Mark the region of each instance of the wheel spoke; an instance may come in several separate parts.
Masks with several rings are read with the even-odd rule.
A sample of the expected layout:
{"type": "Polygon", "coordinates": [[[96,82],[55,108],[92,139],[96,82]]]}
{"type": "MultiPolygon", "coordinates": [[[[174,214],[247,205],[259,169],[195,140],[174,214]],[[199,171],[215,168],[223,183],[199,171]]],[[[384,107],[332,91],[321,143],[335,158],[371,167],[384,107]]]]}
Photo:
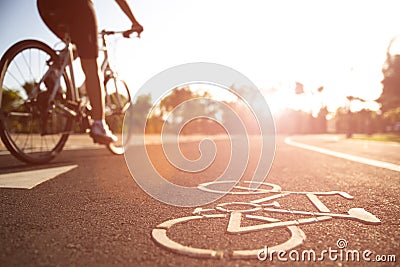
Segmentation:
{"type": "MultiPolygon", "coordinates": [[[[22,41],[9,49],[5,54],[6,60],[5,69],[0,70],[4,74],[0,78],[0,88],[3,88],[0,99],[4,99],[1,107],[4,119],[1,121],[5,134],[2,135],[3,142],[8,144],[13,155],[23,161],[30,163],[43,163],[52,159],[55,153],[60,151],[66,141],[67,137],[71,130],[72,124],[72,117],[56,112],[52,112],[46,119],[42,116],[49,111],[42,106],[48,99],[47,91],[40,91],[35,92],[39,87],[37,81],[41,80],[48,69],[48,60],[55,60],[56,54],[46,45],[37,41],[22,41]],[[28,102],[26,98],[30,93],[33,97],[28,102]]],[[[70,84],[67,80],[68,76],[62,74],[60,84],[62,98],[57,100],[62,105],[67,106],[66,101],[66,96],[71,96],[66,90],[71,90],[70,84]]]]}
{"type": "Polygon", "coordinates": [[[5,74],[9,74],[13,80],[19,84],[20,88],[23,88],[23,84],[21,84],[21,82],[17,79],[15,75],[8,70],[7,69],[7,73],[5,74]]]}
{"type": "MultiPolygon", "coordinates": [[[[33,82],[35,81],[34,76],[32,72],[31,66],[30,63],[29,64],[25,56],[25,53],[22,53],[23,60],[24,60],[28,70],[31,77],[31,81],[33,82]]],[[[29,53],[31,50],[32,49],[29,49],[29,53]]]]}

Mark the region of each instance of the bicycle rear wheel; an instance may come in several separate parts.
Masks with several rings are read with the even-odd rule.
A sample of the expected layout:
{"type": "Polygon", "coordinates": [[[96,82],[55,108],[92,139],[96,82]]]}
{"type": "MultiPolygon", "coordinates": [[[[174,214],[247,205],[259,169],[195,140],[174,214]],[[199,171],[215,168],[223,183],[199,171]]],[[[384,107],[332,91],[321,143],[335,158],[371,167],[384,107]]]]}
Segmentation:
{"type": "Polygon", "coordinates": [[[26,40],[15,44],[7,50],[0,62],[0,136],[7,149],[17,158],[23,162],[37,164],[45,163],[53,159],[62,149],[67,139],[72,126],[72,117],[57,109],[61,105],[65,106],[70,98],[71,86],[67,74],[63,73],[52,109],[47,107],[51,88],[46,88],[53,86],[55,81],[48,78],[45,83],[42,79],[51,66],[57,61],[57,55],[50,47],[40,41],[32,40],[26,40]]]}
{"type": "Polygon", "coordinates": [[[124,81],[114,76],[109,76],[111,77],[105,79],[106,100],[105,101],[105,111],[106,121],[110,129],[114,134],[118,136],[118,142],[111,143],[107,146],[110,151],[115,154],[120,155],[124,153],[124,148],[122,140],[123,124],[125,114],[130,105],[131,98],[128,87],[124,81]]]}

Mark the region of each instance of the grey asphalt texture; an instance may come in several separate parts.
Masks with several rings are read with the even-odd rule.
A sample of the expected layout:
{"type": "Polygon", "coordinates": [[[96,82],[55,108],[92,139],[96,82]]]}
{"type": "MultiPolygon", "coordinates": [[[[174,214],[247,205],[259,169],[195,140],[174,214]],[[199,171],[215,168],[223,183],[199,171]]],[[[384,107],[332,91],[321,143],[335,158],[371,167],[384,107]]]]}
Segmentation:
{"type": "MultiPolygon", "coordinates": [[[[229,255],[235,249],[252,249],[281,243],[288,239],[289,235],[285,228],[274,229],[237,235],[226,233],[227,219],[208,219],[176,225],[168,231],[168,236],[173,240],[186,246],[224,251],[224,257],[215,259],[202,259],[174,253],[156,244],[151,237],[151,232],[159,224],[167,220],[191,215],[194,208],[173,207],[160,202],[143,192],[131,176],[123,157],[113,155],[105,149],[79,149],[63,151],[54,161],[43,166],[26,166],[8,155],[0,155],[0,173],[11,173],[24,170],[77,164],[78,168],[63,174],[30,190],[18,189],[0,189],[0,266],[276,266],[320,266],[398,266],[400,259],[400,173],[393,171],[366,165],[290,146],[284,143],[284,137],[278,137],[275,159],[266,181],[281,186],[283,190],[298,191],[344,191],[355,197],[352,201],[336,196],[319,197],[332,212],[345,213],[353,207],[363,208],[378,217],[383,222],[379,225],[369,225],[352,220],[334,219],[324,222],[299,226],[306,235],[305,243],[295,248],[300,251],[312,249],[319,252],[330,247],[337,249],[337,239],[346,239],[348,249],[364,251],[368,249],[375,255],[396,255],[397,263],[326,261],[320,262],[280,262],[276,260],[263,262],[256,259],[244,260],[232,259],[229,255]]],[[[193,186],[202,182],[211,181],[224,169],[229,159],[229,146],[226,140],[217,140],[218,155],[213,165],[201,174],[182,173],[166,163],[159,145],[149,145],[149,153],[159,171],[169,180],[177,184],[193,186]]],[[[391,144],[373,144],[374,149],[372,154],[365,148],[366,144],[346,140],[328,141],[323,138],[298,137],[293,140],[352,154],[399,164],[399,146],[391,144]]],[[[317,211],[304,197],[297,195],[278,200],[282,208],[310,211],[317,211]]],[[[218,203],[250,201],[259,196],[234,195],[225,197],[203,208],[214,208],[218,203]]],[[[197,142],[181,144],[182,151],[190,158],[198,156],[197,142]]],[[[250,157],[250,163],[243,180],[250,180],[251,170],[257,163],[256,157],[250,157]]],[[[291,215],[269,214],[268,216],[284,220],[297,219],[291,215]]]]}

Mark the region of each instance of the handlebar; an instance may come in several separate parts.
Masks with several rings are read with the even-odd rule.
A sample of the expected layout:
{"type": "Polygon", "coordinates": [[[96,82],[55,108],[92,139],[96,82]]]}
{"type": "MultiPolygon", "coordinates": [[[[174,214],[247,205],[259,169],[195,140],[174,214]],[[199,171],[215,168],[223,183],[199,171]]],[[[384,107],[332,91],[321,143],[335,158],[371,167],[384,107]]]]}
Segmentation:
{"type": "Polygon", "coordinates": [[[127,38],[131,38],[131,34],[135,32],[137,33],[137,35],[136,37],[140,38],[140,34],[142,33],[135,30],[129,29],[130,30],[118,31],[109,31],[103,30],[99,33],[101,37],[108,35],[122,34],[123,37],[127,38]]]}

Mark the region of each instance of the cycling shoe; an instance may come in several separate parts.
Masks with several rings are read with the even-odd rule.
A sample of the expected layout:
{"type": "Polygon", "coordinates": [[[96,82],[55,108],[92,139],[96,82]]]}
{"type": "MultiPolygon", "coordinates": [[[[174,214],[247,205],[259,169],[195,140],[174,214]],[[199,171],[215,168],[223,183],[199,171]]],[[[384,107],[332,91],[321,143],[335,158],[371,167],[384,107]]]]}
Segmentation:
{"type": "Polygon", "coordinates": [[[91,128],[90,135],[93,139],[94,143],[96,143],[108,145],[110,143],[119,141],[118,140],[118,139],[109,129],[107,125],[102,124],[98,124],[94,123],[91,128]]]}

